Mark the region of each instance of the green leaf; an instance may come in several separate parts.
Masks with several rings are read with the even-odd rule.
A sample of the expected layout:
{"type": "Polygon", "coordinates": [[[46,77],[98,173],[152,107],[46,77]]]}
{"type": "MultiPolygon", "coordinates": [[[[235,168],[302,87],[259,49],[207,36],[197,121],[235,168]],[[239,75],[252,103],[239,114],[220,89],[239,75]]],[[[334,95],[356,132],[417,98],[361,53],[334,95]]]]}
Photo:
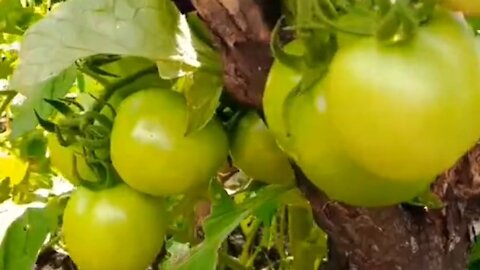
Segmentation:
{"type": "Polygon", "coordinates": [[[12,74],[13,70],[13,69],[12,65],[17,58],[16,52],[15,51],[5,50],[5,51],[0,49],[0,79],[6,79],[12,74]]]}
{"type": "Polygon", "coordinates": [[[34,25],[26,32],[20,53],[19,65],[13,75],[11,87],[19,91],[23,94],[25,90],[51,79],[79,59],[98,54],[111,54],[137,56],[151,59],[159,64],[161,76],[168,77],[180,76],[194,67],[199,67],[197,56],[192,46],[191,35],[185,17],[181,15],[171,0],[144,0],[140,1],[118,0],[70,0],[61,4],[56,10],[34,25]]]}
{"type": "Polygon", "coordinates": [[[480,243],[478,240],[473,246],[472,250],[470,252],[470,256],[469,260],[471,263],[475,262],[480,261],[480,243]]]}
{"type": "Polygon", "coordinates": [[[179,79],[179,90],[183,92],[186,99],[188,110],[188,119],[186,133],[187,135],[202,128],[207,125],[214,115],[215,111],[219,104],[219,100],[222,92],[223,85],[223,81],[220,73],[211,72],[203,69],[200,69],[193,73],[194,74],[187,75],[179,79]]]}
{"type": "Polygon", "coordinates": [[[214,200],[212,208],[212,215],[204,222],[205,239],[202,243],[192,249],[189,257],[174,268],[180,270],[214,270],[218,259],[218,255],[217,251],[225,238],[238,226],[241,221],[263,206],[274,200],[281,194],[285,192],[288,188],[283,186],[268,186],[260,190],[253,196],[247,199],[241,204],[237,206],[231,203],[231,199],[226,196],[226,192],[219,189],[216,181],[212,181],[212,191],[214,200]]]}
{"type": "Polygon", "coordinates": [[[21,35],[31,22],[34,17],[34,12],[33,8],[24,8],[21,4],[20,0],[2,0],[0,3],[0,33],[2,32],[12,34],[21,35]]]}
{"type": "Polygon", "coordinates": [[[12,106],[12,110],[14,114],[14,119],[12,122],[12,129],[11,138],[14,139],[19,137],[32,130],[37,126],[38,122],[34,111],[37,111],[39,115],[44,119],[48,119],[54,111],[53,107],[43,101],[45,98],[52,99],[57,99],[63,97],[68,91],[70,89],[76,78],[76,70],[73,66],[56,76],[42,83],[30,87],[23,90],[27,98],[20,106],[12,106]]]}
{"type": "Polygon", "coordinates": [[[5,212],[1,213],[0,218],[2,221],[2,228],[0,228],[0,239],[2,239],[0,247],[0,270],[29,270],[33,269],[39,251],[46,239],[48,235],[56,229],[58,214],[58,209],[56,204],[52,204],[40,207],[22,207],[11,204],[5,212]]]}

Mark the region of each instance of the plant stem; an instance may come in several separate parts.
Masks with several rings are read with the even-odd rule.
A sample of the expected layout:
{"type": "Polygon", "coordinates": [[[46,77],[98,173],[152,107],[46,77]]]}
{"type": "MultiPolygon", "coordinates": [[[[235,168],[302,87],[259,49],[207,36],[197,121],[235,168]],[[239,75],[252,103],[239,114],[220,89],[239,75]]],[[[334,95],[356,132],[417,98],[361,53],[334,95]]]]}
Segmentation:
{"type": "Polygon", "coordinates": [[[249,270],[252,268],[248,268],[242,265],[242,263],[238,260],[223,252],[220,252],[219,255],[219,261],[223,264],[227,266],[233,270],[249,270]]]}
{"type": "Polygon", "coordinates": [[[249,258],[249,255],[250,249],[254,239],[255,239],[256,233],[258,229],[261,224],[261,222],[259,219],[255,219],[250,227],[250,230],[246,236],[246,241],[242,250],[242,252],[239,258],[239,259],[242,264],[246,264],[249,258]]]}
{"type": "Polygon", "coordinates": [[[133,74],[107,86],[103,94],[95,103],[92,108],[93,111],[100,111],[116,90],[121,88],[142,77],[149,74],[156,73],[157,69],[156,65],[152,65],[133,74]]]}
{"type": "Polygon", "coordinates": [[[17,94],[17,91],[11,90],[6,90],[4,91],[0,91],[0,96],[5,96],[5,98],[0,107],[0,116],[3,114],[10,103],[14,98],[17,94]]]}

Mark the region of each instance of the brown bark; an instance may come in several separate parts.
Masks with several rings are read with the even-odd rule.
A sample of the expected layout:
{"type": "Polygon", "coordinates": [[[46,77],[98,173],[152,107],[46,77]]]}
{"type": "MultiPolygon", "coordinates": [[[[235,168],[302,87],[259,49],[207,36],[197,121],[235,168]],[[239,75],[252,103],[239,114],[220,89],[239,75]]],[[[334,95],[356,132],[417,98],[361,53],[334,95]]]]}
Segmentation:
{"type": "MultiPolygon", "coordinates": [[[[472,224],[473,220],[478,217],[480,208],[480,148],[475,148],[453,168],[439,177],[431,189],[445,202],[445,208],[438,210],[426,210],[419,207],[400,205],[384,208],[371,209],[352,207],[330,200],[306,179],[300,170],[296,168],[298,185],[310,202],[317,223],[329,236],[329,259],[322,269],[363,269],[367,270],[386,269],[454,270],[467,268],[468,254],[474,235],[472,224]]],[[[192,0],[193,4],[200,16],[215,35],[217,44],[222,54],[224,66],[224,80],[227,91],[234,100],[242,105],[261,110],[261,99],[266,79],[272,58],[269,47],[271,24],[266,18],[274,19],[278,9],[279,1],[259,0],[192,0]]]]}

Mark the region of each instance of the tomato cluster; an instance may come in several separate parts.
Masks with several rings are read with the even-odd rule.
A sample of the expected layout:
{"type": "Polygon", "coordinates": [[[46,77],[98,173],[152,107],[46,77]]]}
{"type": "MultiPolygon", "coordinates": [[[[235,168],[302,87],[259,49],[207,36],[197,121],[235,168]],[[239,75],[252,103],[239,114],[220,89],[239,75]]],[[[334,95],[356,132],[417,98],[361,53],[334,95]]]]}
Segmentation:
{"type": "MultiPolygon", "coordinates": [[[[244,171],[249,177],[271,184],[293,185],[295,176],[290,163],[295,162],[312,182],[333,199],[358,206],[383,206],[408,201],[425,190],[438,174],[452,166],[480,137],[480,84],[476,76],[480,73],[480,56],[474,35],[463,22],[449,12],[435,12],[428,23],[420,27],[414,37],[401,43],[386,45],[372,36],[353,39],[339,47],[324,77],[308,89],[292,94],[306,78],[305,73],[276,60],[270,71],[263,100],[266,123],[256,112],[248,111],[237,120],[229,137],[216,115],[201,129],[187,134],[188,109],[185,97],[179,92],[160,88],[143,89],[114,102],[116,114],[101,112],[114,122],[109,139],[108,161],[121,181],[113,186],[97,190],[81,186],[80,179],[93,183],[98,177],[76,146],[62,147],[53,133],[48,136],[51,164],[77,187],[67,205],[64,217],[64,238],[72,258],[82,270],[111,269],[146,269],[163,246],[167,218],[161,197],[192,193],[206,185],[231,156],[235,166],[244,171]]],[[[301,42],[294,41],[285,47],[288,53],[300,56],[305,52],[301,42]]],[[[284,202],[305,205],[297,191],[282,198],[284,202]]]]}
{"type": "MultiPolygon", "coordinates": [[[[285,105],[286,98],[301,78],[301,74],[276,62],[271,71],[264,98],[264,105],[267,121],[277,137],[277,141],[288,151],[312,182],[334,199],[360,206],[382,206],[409,200],[427,188],[437,175],[451,166],[473,145],[480,136],[480,83],[478,79],[480,64],[474,34],[455,15],[439,10],[428,23],[421,27],[411,40],[393,45],[385,45],[373,37],[359,38],[338,49],[324,78],[310,89],[297,95],[285,105]],[[284,78],[281,84],[279,78],[284,78]]],[[[286,49],[299,52],[298,44],[293,43],[286,49]]]]}

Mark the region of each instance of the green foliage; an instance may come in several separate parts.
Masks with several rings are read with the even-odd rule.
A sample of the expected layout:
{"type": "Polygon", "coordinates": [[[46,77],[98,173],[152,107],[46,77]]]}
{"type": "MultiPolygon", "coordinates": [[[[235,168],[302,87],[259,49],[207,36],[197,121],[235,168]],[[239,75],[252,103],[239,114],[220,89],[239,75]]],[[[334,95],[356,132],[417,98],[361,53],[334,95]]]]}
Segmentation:
{"type": "Polygon", "coordinates": [[[25,88],[23,93],[27,97],[21,105],[12,107],[12,110],[15,117],[14,121],[12,123],[12,131],[11,135],[12,139],[16,139],[23,135],[27,132],[33,130],[37,125],[37,120],[34,113],[35,110],[41,117],[46,118],[50,117],[54,110],[50,105],[44,102],[44,98],[55,99],[63,97],[70,89],[76,77],[76,71],[74,67],[70,67],[56,76],[40,83],[29,86],[29,89],[25,88]]]}
{"type": "Polygon", "coordinates": [[[198,66],[195,53],[188,38],[189,32],[185,18],[177,11],[173,3],[167,0],[123,1],[92,0],[88,1],[73,0],[65,2],[53,12],[33,26],[25,33],[20,54],[20,63],[13,75],[10,87],[28,96],[29,89],[50,79],[59,74],[79,59],[98,54],[113,54],[145,57],[160,63],[159,71],[162,77],[170,78],[183,74],[185,68],[198,66]]]}
{"type": "Polygon", "coordinates": [[[188,259],[180,263],[176,269],[189,270],[197,269],[202,270],[216,269],[216,262],[218,259],[218,255],[217,251],[224,240],[241,222],[254,212],[262,213],[271,201],[276,199],[280,195],[287,190],[285,187],[274,187],[276,186],[267,187],[258,191],[239,205],[235,205],[231,199],[222,188],[214,181],[212,181],[211,190],[213,198],[212,215],[204,222],[205,239],[202,243],[192,249],[188,259]]]}
{"type": "Polygon", "coordinates": [[[12,34],[21,35],[25,30],[36,18],[33,7],[24,8],[19,0],[4,0],[0,2],[0,33],[5,33],[12,34]]]}
{"type": "Polygon", "coordinates": [[[8,225],[8,227],[1,228],[0,235],[1,242],[0,249],[0,270],[30,270],[33,268],[39,251],[47,239],[48,235],[54,233],[57,227],[60,210],[57,201],[53,201],[46,205],[38,207],[21,207],[11,208],[1,214],[2,225],[8,225]]]}

